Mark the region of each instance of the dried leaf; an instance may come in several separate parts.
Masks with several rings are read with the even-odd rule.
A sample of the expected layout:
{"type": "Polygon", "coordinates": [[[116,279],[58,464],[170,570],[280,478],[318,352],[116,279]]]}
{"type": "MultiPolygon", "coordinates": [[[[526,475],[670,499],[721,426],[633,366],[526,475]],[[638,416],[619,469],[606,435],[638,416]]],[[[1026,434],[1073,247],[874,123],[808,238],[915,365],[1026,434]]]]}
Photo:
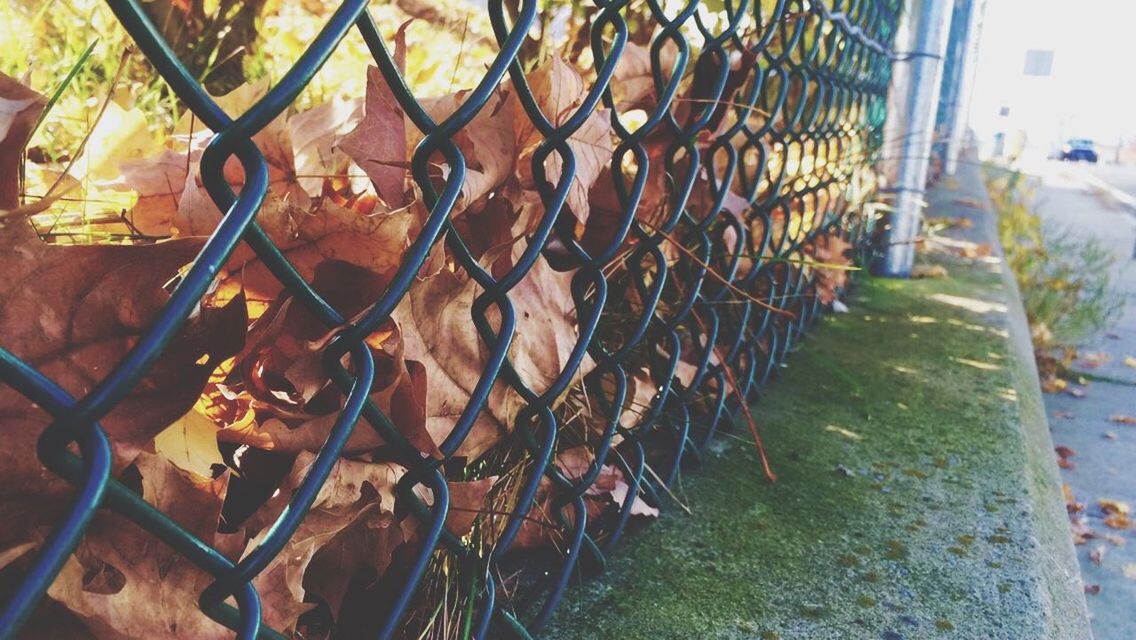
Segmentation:
{"type": "MultiPolygon", "coordinates": [[[[381,575],[390,563],[393,551],[402,543],[402,531],[394,517],[396,484],[407,470],[396,464],[339,460],[322,486],[311,509],[284,549],[258,577],[254,583],[265,604],[265,621],[277,629],[292,630],[300,613],[309,606],[302,604],[308,591],[323,598],[336,614],[351,579],[358,570],[369,568],[381,575]]],[[[304,452],[297,456],[293,469],[275,504],[266,505],[259,522],[271,522],[287,500],[291,489],[300,484],[315,458],[315,454],[304,452]]],[[[246,552],[256,547],[269,532],[265,529],[248,543],[246,552]]]]}
{"type": "Polygon", "coordinates": [[[1126,529],[1130,528],[1132,523],[1130,519],[1126,514],[1118,513],[1111,513],[1104,518],[1105,525],[1114,529],[1126,529]]]}
{"type": "Polygon", "coordinates": [[[628,41],[618,59],[611,84],[613,97],[620,111],[626,111],[641,106],[648,106],[654,102],[655,87],[649,48],[628,41]]]}
{"type": "Polygon", "coordinates": [[[1105,514],[1118,514],[1128,516],[1132,509],[1128,503],[1120,501],[1108,499],[1099,499],[1099,506],[1105,514]]]}
{"type": "MultiPolygon", "coordinates": [[[[580,127],[569,136],[567,144],[575,160],[575,174],[565,204],[580,225],[587,223],[590,210],[588,199],[589,192],[604,168],[610,163],[614,148],[611,137],[610,112],[598,108],[590,114],[580,127]]],[[[565,124],[584,100],[586,88],[580,74],[563,60],[554,57],[530,73],[527,78],[537,104],[547,119],[556,127],[565,124]]],[[[522,183],[527,186],[535,184],[535,177],[530,159],[536,149],[544,140],[519,104],[515,108],[517,149],[521,150],[517,162],[522,183]]],[[[545,177],[550,185],[556,185],[561,178],[564,162],[560,154],[553,152],[544,160],[545,177]]]]}
{"type": "Polygon", "coordinates": [[[46,101],[43,96],[9,76],[0,73],[0,210],[14,209],[19,206],[19,170],[24,150],[36,122],[46,105],[46,101]]]}
{"type": "Polygon", "coordinates": [[[1131,425],[1136,424],[1136,416],[1129,415],[1125,414],[1114,414],[1109,417],[1109,421],[1114,423],[1131,425]]]}
{"type": "MultiPolygon", "coordinates": [[[[183,556],[126,519],[107,511],[101,511],[88,530],[82,544],[47,592],[49,596],[59,601],[83,620],[96,637],[112,639],[191,638],[196,639],[231,638],[231,631],[208,618],[198,607],[198,595],[215,579],[183,556]],[[142,603],[155,603],[161,606],[142,607],[142,603]]],[[[135,462],[142,479],[142,497],[201,540],[213,543],[226,484],[224,478],[212,481],[184,474],[159,456],[143,454],[135,462]]]]}
{"type": "Polygon", "coordinates": [[[917,264],[912,268],[911,277],[917,279],[930,279],[945,278],[949,276],[947,269],[941,265],[935,264],[917,264]]]}
{"type": "Polygon", "coordinates": [[[368,67],[366,102],[364,116],[356,128],[341,141],[340,148],[358,164],[372,181],[380,198],[392,208],[400,208],[406,204],[407,148],[405,116],[401,107],[377,67],[368,67]]]}
{"type": "MultiPolygon", "coordinates": [[[[51,246],[40,242],[23,222],[0,229],[0,270],[6,275],[0,282],[0,334],[5,335],[5,347],[77,397],[81,397],[108,374],[149,325],[168,298],[164,284],[196,256],[201,239],[186,239],[146,246],[51,246]]],[[[114,446],[115,469],[122,469],[150,444],[151,440],[192,408],[213,369],[240,349],[246,327],[244,303],[242,299],[222,308],[207,302],[193,315],[143,379],[100,421],[114,446]]],[[[0,436],[3,440],[0,494],[10,497],[17,493],[32,501],[38,496],[70,493],[69,484],[51,475],[41,480],[41,466],[34,454],[36,437],[51,420],[47,414],[7,385],[0,388],[0,412],[6,416],[0,436]]],[[[16,508],[8,499],[5,507],[16,508]]]]}
{"type": "MultiPolygon", "coordinates": [[[[851,246],[848,242],[836,235],[827,235],[817,238],[813,252],[813,260],[824,265],[847,266],[851,265],[851,259],[849,253],[851,246]]],[[[830,305],[837,299],[838,291],[847,284],[848,270],[824,266],[815,267],[817,296],[822,304],[830,305]]]]}
{"type": "MultiPolygon", "coordinates": [[[[464,157],[466,165],[466,177],[462,187],[461,198],[454,210],[461,212],[474,203],[479,201],[511,178],[517,163],[517,155],[514,136],[514,119],[515,101],[498,92],[478,113],[471,122],[456,133],[453,140],[464,157]]],[[[454,94],[421,100],[422,108],[436,121],[441,121],[452,115],[464,103],[466,91],[454,94]]],[[[415,130],[411,138],[412,142],[417,143],[422,133],[415,130]]],[[[438,163],[446,162],[440,153],[433,156],[438,163]]]]}
{"type": "MultiPolygon", "coordinates": [[[[288,121],[288,137],[291,144],[296,183],[308,195],[314,198],[322,195],[325,182],[334,177],[347,174],[348,154],[341,150],[352,132],[363,126],[364,106],[362,101],[334,99],[292,116],[288,121]]],[[[397,207],[405,204],[404,199],[390,206],[397,207]]]]}
{"type": "Polygon", "coordinates": [[[196,166],[200,158],[200,151],[184,152],[167,150],[158,156],[141,160],[119,162],[120,177],[109,185],[111,188],[136,191],[138,199],[128,218],[138,231],[146,235],[159,236],[169,235],[174,229],[174,219],[177,214],[190,174],[196,174],[196,166]]]}
{"type": "Polygon", "coordinates": [[[180,470],[205,478],[213,477],[216,467],[224,468],[224,461],[217,444],[218,427],[209,417],[193,409],[154,437],[154,448],[157,454],[167,460],[180,470]]]}
{"type": "MultiPolygon", "coordinates": [[[[414,287],[398,306],[393,317],[402,332],[405,343],[405,357],[422,363],[427,372],[426,411],[427,427],[435,442],[440,443],[449,435],[482,374],[488,355],[480,337],[469,330],[474,299],[481,291],[474,281],[466,276],[444,269],[414,287]]],[[[570,290],[572,273],[555,273],[543,258],[538,257],[533,267],[510,293],[517,323],[509,353],[511,362],[524,383],[538,394],[544,392],[560,374],[576,343],[577,335],[575,309],[570,290]]],[[[475,459],[513,428],[518,413],[525,404],[519,395],[499,380],[491,392],[486,410],[480,413],[455,455],[475,459]]],[[[489,324],[499,330],[501,320],[491,306],[487,313],[489,324]]],[[[586,357],[578,375],[585,375],[593,365],[586,357]]],[[[514,258],[524,247],[519,242],[514,248],[514,258]]]]}

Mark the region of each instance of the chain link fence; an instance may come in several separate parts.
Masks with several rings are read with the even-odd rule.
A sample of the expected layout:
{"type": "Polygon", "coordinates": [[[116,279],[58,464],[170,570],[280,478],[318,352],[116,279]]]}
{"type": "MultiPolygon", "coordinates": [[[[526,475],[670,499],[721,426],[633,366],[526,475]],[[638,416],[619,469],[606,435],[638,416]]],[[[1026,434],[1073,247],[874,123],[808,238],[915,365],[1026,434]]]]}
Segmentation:
{"type": "Polygon", "coordinates": [[[243,637],[418,637],[446,616],[452,637],[536,637],[572,581],[602,569],[607,555],[640,515],[661,506],[683,467],[696,463],[717,432],[748,417],[748,405],[844,282],[844,257],[864,265],[873,232],[874,159],[880,148],[900,0],[600,0],[585,8],[585,86],[570,112],[547,113],[533,71],[540,63],[531,42],[539,12],[556,10],[534,0],[490,1],[486,9],[500,52],[446,118],[435,118],[403,81],[392,25],[375,25],[363,0],[343,1],[287,74],[242,114],[226,114],[177,59],[136,0],[108,0],[114,12],[173,92],[214,135],[200,159],[200,174],[209,196],[224,215],[148,325],[122,358],[84,389],[64,388],[16,346],[0,351],[0,379],[51,416],[30,456],[74,486],[72,501],[5,602],[0,636],[16,637],[89,530],[110,510],[209,576],[197,602],[201,612],[243,637]],[[340,394],[323,438],[281,499],[286,502],[242,554],[225,549],[207,531],[177,523],[114,469],[112,435],[101,425],[168,354],[237,248],[252,251],[289,300],[331,333],[319,363],[340,394]],[[267,227],[262,207],[270,188],[268,162],[253,138],[286,111],[352,28],[362,35],[389,95],[421,135],[406,168],[421,195],[422,217],[380,285],[344,305],[293,264],[267,227]],[[303,628],[272,628],[275,603],[258,591],[257,581],[280,560],[340,462],[362,456],[403,468],[394,492],[395,518],[408,533],[385,569],[351,585],[355,622],[308,613],[303,628]],[[445,271],[468,286],[463,325],[437,325],[436,331],[477,332],[464,406],[451,406],[445,436],[424,445],[371,393],[388,364],[372,339],[429,284],[419,277],[442,251],[445,271]],[[480,222],[462,213],[486,160],[468,133],[497,108],[506,91],[533,132],[523,156],[534,185],[533,221],[506,259],[492,259],[480,222]],[[549,337],[533,328],[531,299],[552,278],[564,278],[571,296],[572,335],[549,337]],[[463,527],[451,526],[463,503],[454,486],[488,480],[496,497],[463,527]],[[544,340],[560,354],[555,369],[534,377],[513,346],[520,340],[544,340]],[[470,443],[503,393],[514,404],[502,434],[484,447],[470,443]],[[581,140],[600,117],[611,152],[593,169],[581,140]],[[362,454],[347,444],[362,432],[373,432],[382,444],[362,454]],[[235,158],[245,178],[235,191],[224,173],[235,158]],[[577,187],[585,182],[607,181],[606,200],[577,187]]]}

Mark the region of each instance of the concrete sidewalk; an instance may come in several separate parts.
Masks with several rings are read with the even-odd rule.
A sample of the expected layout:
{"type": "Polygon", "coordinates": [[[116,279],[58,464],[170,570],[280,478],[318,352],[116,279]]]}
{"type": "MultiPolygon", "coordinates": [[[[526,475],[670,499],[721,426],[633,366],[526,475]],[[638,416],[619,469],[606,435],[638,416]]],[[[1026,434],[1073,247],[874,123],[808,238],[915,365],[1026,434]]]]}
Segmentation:
{"type": "MultiPolygon", "coordinates": [[[[690,470],[675,492],[693,515],[670,503],[660,521],[627,538],[605,576],[571,590],[546,637],[581,639],[672,639],[739,638],[769,640],[849,638],[1085,639],[1091,636],[1038,384],[1016,290],[995,258],[969,260],[942,253],[929,258],[949,270],[949,278],[911,281],[862,279],[848,312],[822,321],[754,409],[780,482],[765,483],[744,427],[722,441],[721,454],[690,470]]],[[[934,193],[932,216],[972,216],[977,222],[959,241],[992,241],[992,222],[977,171],[972,166],[949,188],[934,193]]]]}
{"type": "Polygon", "coordinates": [[[1136,168],[1091,167],[1046,163],[1024,167],[1036,188],[1033,210],[1048,224],[1062,230],[1058,237],[1093,237],[1117,260],[1113,275],[1117,288],[1129,296],[1124,310],[1111,330],[1089,337],[1080,347],[1081,358],[1072,365],[1086,375],[1084,386],[1073,379],[1072,393],[1047,394],[1045,398],[1055,443],[1074,450],[1070,468],[1061,471],[1076,500],[1085,505],[1083,523],[1097,535],[1076,548],[1086,583],[1095,587],[1087,598],[1096,640],[1130,640],[1136,637],[1136,620],[1131,613],[1136,603],[1136,534],[1110,527],[1099,503],[1103,499],[1136,504],[1136,473],[1132,473],[1136,455],[1136,427],[1109,422],[1113,415],[1136,415],[1136,369],[1126,363],[1127,356],[1136,356],[1136,266],[1131,259],[1136,238],[1133,213],[1116,187],[1101,188],[1102,177],[1130,187],[1136,184],[1136,168]]]}

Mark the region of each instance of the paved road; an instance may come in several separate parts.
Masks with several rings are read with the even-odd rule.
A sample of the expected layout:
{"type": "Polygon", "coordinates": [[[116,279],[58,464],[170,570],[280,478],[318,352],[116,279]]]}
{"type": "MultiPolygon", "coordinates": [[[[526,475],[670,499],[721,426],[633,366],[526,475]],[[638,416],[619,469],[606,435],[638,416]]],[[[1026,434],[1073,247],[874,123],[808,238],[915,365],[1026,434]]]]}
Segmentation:
{"type": "Polygon", "coordinates": [[[1092,382],[1083,388],[1084,396],[1079,398],[1069,393],[1045,396],[1054,442],[1074,449],[1073,468],[1061,472],[1078,501],[1086,504],[1086,523],[1100,536],[1077,547],[1086,585],[1100,585],[1099,594],[1087,596],[1097,640],[1130,640],[1136,637],[1136,625],[1132,613],[1136,606],[1136,529],[1118,530],[1105,525],[1100,499],[1120,500],[1136,508],[1136,425],[1112,424],[1108,418],[1119,414],[1136,415],[1136,368],[1125,365],[1125,356],[1136,356],[1136,261],[1132,260],[1136,237],[1136,212],[1121,202],[1127,200],[1124,194],[1102,195],[1102,182],[1133,197],[1136,203],[1136,168],[1108,166],[1090,167],[1047,162],[1025,167],[1039,182],[1034,209],[1047,224],[1057,225],[1071,233],[1095,237],[1117,257],[1114,275],[1119,288],[1129,295],[1125,310],[1110,331],[1092,337],[1082,347],[1081,354],[1102,353],[1109,359],[1095,368],[1083,360],[1075,365],[1100,377],[1115,379],[1121,383],[1092,382]],[[1092,559],[1096,552],[1102,553],[1098,563],[1092,559]]]}

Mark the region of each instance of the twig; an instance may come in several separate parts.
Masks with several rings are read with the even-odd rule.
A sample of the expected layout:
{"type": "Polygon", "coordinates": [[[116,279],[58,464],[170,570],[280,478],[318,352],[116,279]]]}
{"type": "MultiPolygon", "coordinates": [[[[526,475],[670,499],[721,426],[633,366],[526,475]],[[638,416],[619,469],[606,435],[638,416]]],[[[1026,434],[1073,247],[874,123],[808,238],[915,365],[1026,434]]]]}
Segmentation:
{"type": "MultiPolygon", "coordinates": [[[[711,347],[720,364],[729,384],[733,388],[733,392],[738,401],[754,441],[765,476],[770,482],[776,482],[776,475],[772,470],[767,458],[762,438],[759,433],[754,419],[749,409],[747,400],[743,395],[731,368],[719,349],[718,345],[711,343],[711,347]]],[[[691,313],[703,334],[709,335],[707,328],[697,310],[692,308],[691,313]]],[[[680,295],[684,295],[681,290],[681,284],[676,280],[676,285],[679,289],[680,295]]]]}
{"type": "Polygon", "coordinates": [[[784,309],[779,308],[755,297],[741,289],[716,271],[713,267],[707,264],[691,251],[685,247],[665,231],[648,222],[640,220],[639,222],[659,234],[690,259],[706,269],[713,277],[735,293],[771,312],[791,318],[796,319],[796,314],[784,309]]]}

